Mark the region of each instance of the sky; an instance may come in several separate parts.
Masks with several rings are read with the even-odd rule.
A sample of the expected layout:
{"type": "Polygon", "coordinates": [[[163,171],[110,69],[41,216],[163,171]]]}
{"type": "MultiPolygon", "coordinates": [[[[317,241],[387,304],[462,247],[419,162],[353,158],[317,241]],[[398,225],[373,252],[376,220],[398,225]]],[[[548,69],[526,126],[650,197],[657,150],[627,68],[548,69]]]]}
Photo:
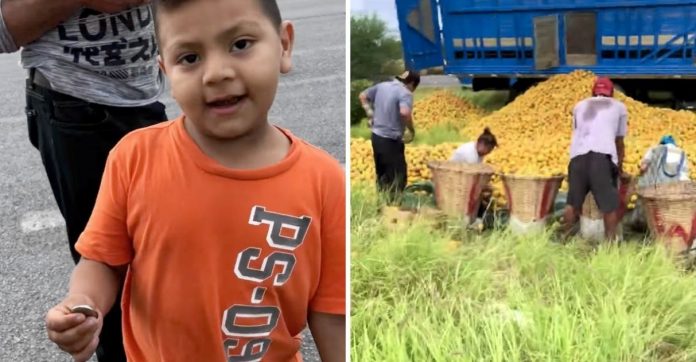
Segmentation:
{"type": "Polygon", "coordinates": [[[398,22],[396,13],[395,2],[397,0],[350,0],[351,12],[352,15],[364,15],[375,14],[380,18],[386,22],[389,30],[389,33],[398,37],[398,22]]]}

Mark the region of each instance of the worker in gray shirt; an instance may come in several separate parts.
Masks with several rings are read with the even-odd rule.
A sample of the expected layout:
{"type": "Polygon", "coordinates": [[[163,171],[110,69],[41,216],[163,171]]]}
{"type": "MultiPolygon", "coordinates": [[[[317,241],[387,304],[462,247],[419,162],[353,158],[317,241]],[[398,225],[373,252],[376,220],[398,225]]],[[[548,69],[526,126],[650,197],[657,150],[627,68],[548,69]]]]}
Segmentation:
{"type": "Polygon", "coordinates": [[[359,97],[369,119],[369,124],[372,129],[371,139],[378,187],[381,192],[386,192],[390,199],[390,203],[397,202],[398,197],[405,188],[407,181],[407,168],[404,142],[410,142],[415,135],[412,119],[413,99],[413,93],[420,82],[420,75],[412,71],[407,71],[395,80],[379,83],[362,92],[359,97]],[[407,128],[410,134],[404,135],[407,128]]]}
{"type": "MultiPolygon", "coordinates": [[[[33,146],[39,150],[54,196],[66,223],[70,251],[75,262],[81,257],[73,247],[89,218],[95,201],[108,152],[127,132],[167,120],[164,105],[156,101],[163,91],[163,78],[158,67],[153,17],[147,0],[0,0],[0,52],[9,53],[21,49],[21,61],[28,74],[26,86],[26,110],[29,138],[33,146]]],[[[120,306],[118,302],[105,317],[97,351],[98,361],[126,361],[122,343],[120,306]]]]}

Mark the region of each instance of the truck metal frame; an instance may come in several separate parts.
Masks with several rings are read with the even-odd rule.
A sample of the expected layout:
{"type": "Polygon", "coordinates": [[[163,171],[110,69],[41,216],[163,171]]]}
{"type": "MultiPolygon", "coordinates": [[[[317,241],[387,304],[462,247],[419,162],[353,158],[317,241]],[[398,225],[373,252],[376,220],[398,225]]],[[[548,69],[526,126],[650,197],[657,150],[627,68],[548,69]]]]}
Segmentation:
{"type": "Polygon", "coordinates": [[[457,75],[461,80],[472,79],[474,90],[516,88],[522,90],[540,79],[578,69],[590,70],[596,74],[609,76],[630,95],[639,98],[650,90],[672,90],[676,99],[696,98],[692,90],[696,84],[696,0],[676,1],[618,0],[396,0],[397,10],[406,66],[410,69],[419,70],[443,65],[445,73],[457,75]]]}

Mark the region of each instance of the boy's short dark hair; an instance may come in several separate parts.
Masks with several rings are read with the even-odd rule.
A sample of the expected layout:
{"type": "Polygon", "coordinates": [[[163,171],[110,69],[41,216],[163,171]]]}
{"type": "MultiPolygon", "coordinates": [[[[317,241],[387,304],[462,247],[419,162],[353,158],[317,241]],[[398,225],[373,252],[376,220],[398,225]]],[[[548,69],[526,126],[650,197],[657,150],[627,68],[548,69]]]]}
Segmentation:
{"type": "MultiPolygon", "coordinates": [[[[274,26],[279,29],[282,22],[282,19],[278,5],[276,0],[256,0],[264,13],[271,21],[274,26]]],[[[174,10],[184,4],[196,0],[154,0],[152,3],[152,7],[155,20],[155,27],[157,30],[157,14],[159,10],[174,10]]],[[[231,2],[235,0],[227,0],[231,2]]]]}

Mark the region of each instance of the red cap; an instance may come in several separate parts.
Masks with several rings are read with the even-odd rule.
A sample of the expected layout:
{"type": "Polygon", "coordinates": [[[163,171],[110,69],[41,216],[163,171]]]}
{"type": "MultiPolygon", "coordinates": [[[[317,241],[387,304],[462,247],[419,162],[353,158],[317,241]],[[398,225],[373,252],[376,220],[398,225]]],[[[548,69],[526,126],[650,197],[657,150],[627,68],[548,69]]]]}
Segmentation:
{"type": "Polygon", "coordinates": [[[594,95],[600,95],[609,97],[613,96],[613,89],[614,89],[612,81],[606,77],[597,77],[594,84],[592,91],[594,95]]]}

